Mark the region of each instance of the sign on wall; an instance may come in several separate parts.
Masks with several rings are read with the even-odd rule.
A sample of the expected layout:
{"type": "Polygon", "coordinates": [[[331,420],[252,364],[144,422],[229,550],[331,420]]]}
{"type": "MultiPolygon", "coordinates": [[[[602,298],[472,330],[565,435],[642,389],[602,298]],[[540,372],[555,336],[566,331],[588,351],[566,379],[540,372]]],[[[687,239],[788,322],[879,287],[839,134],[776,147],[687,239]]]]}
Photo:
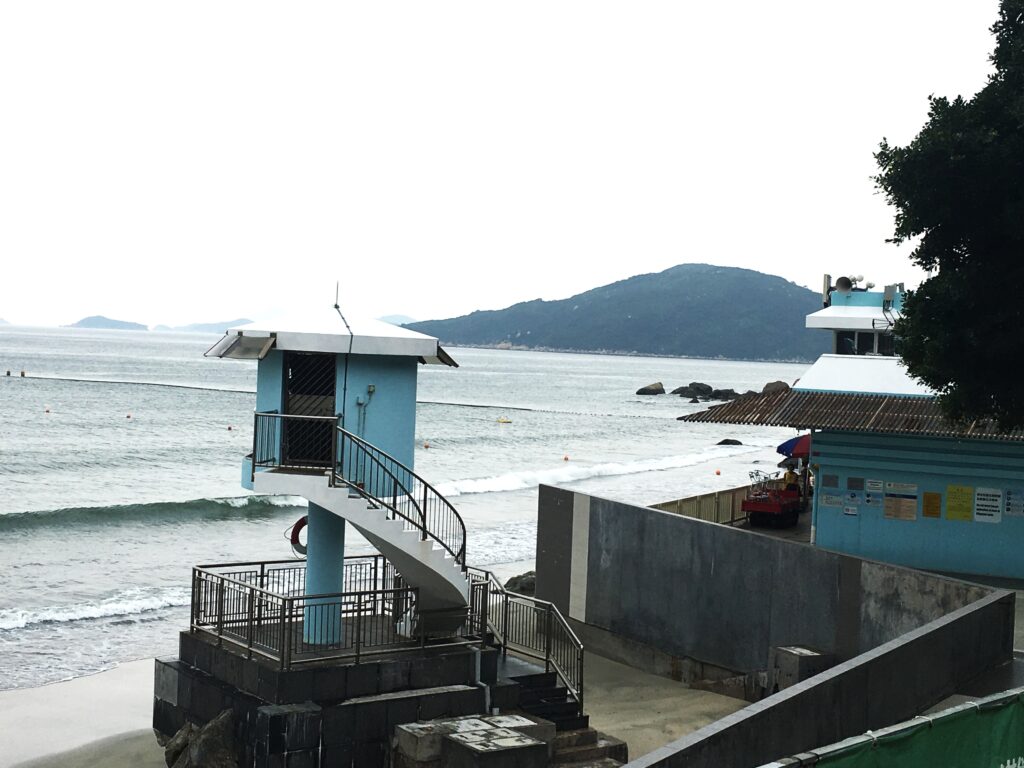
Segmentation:
{"type": "Polygon", "coordinates": [[[926,518],[941,518],[942,494],[933,492],[926,492],[923,494],[922,507],[922,516],[926,518]]]}
{"type": "Polygon", "coordinates": [[[867,479],[865,482],[865,490],[869,492],[881,494],[884,488],[883,480],[871,479],[867,479]]]}
{"type": "Polygon", "coordinates": [[[1003,494],[1002,489],[985,488],[979,487],[975,489],[974,504],[974,519],[978,522],[1000,523],[1002,516],[1003,494]]]}
{"type": "Polygon", "coordinates": [[[820,505],[825,506],[836,507],[843,506],[843,501],[842,496],[835,494],[823,494],[820,495],[820,505]]]}
{"type": "Polygon", "coordinates": [[[1024,517],[1024,488],[1008,488],[1005,490],[1004,505],[1005,503],[1004,514],[1009,517],[1024,517]]]}
{"type": "Polygon", "coordinates": [[[892,482],[885,482],[884,515],[887,519],[916,520],[918,500],[918,486],[912,483],[892,482]]]}
{"type": "Polygon", "coordinates": [[[946,491],[946,518],[950,520],[956,520],[969,521],[973,519],[974,488],[970,486],[948,485],[946,491]]]}

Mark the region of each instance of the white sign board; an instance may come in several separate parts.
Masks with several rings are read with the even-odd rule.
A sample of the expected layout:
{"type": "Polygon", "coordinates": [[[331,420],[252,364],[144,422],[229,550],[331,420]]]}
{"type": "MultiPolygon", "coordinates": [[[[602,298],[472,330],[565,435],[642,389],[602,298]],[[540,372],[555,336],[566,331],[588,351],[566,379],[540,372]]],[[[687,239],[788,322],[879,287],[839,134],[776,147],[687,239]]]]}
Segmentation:
{"type": "Polygon", "coordinates": [[[1003,502],[1003,490],[999,489],[976,487],[975,493],[974,518],[976,522],[984,522],[997,523],[1001,522],[1003,502]]]}

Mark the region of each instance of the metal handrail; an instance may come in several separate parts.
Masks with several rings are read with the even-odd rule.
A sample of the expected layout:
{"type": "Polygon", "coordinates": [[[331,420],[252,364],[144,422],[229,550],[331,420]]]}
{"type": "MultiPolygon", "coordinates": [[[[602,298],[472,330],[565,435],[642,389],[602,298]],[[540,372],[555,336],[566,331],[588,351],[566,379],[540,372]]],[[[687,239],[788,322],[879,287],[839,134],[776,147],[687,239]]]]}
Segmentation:
{"type": "Polygon", "coordinates": [[[253,443],[250,478],[254,481],[257,468],[283,466],[329,472],[329,481],[332,486],[346,486],[370,502],[386,509],[393,518],[400,518],[420,533],[422,540],[431,539],[452,556],[465,573],[466,567],[466,531],[464,522],[454,506],[429,483],[411,469],[384,451],[340,426],[340,417],[301,416],[258,411],[254,416],[253,443]],[[329,461],[307,461],[284,455],[284,426],[292,420],[334,425],[335,433],[329,447],[329,461]],[[267,434],[266,424],[273,424],[271,434],[267,434]]]}
{"type": "Polygon", "coordinates": [[[584,646],[557,607],[549,601],[508,591],[490,571],[469,567],[468,572],[471,583],[484,582],[488,584],[489,595],[497,598],[498,610],[488,609],[486,616],[487,624],[498,645],[507,652],[510,648],[518,653],[544,661],[546,670],[555,672],[577,704],[579,712],[583,711],[584,646]],[[544,630],[537,629],[537,618],[544,616],[544,630]]]}
{"type": "Polygon", "coordinates": [[[419,531],[423,540],[432,539],[451,555],[465,573],[466,567],[466,531],[464,522],[454,506],[431,485],[406,465],[370,443],[339,426],[337,430],[339,439],[336,455],[333,482],[345,485],[369,500],[386,508],[394,515],[406,521],[419,531]],[[354,477],[350,476],[353,465],[356,470],[363,469],[354,477]],[[369,460],[369,467],[363,467],[363,457],[369,460]],[[390,490],[390,494],[380,492],[390,490]]]}

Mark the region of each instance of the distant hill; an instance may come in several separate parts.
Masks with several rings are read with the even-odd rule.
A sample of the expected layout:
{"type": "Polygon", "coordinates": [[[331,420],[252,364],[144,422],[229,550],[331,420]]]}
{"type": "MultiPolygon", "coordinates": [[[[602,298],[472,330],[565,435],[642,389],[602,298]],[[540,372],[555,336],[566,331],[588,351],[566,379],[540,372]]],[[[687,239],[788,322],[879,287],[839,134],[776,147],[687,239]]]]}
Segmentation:
{"type": "Polygon", "coordinates": [[[821,307],[820,294],[778,277],[751,270],[702,264],[682,264],[658,273],[640,275],[557,301],[533,300],[495,311],[478,311],[457,318],[410,323],[406,326],[456,345],[547,349],[761,360],[813,360],[831,345],[826,332],[805,329],[805,316],[821,307]]]}
{"type": "Polygon", "coordinates": [[[137,330],[145,331],[148,330],[148,326],[137,323],[111,319],[106,317],[97,315],[84,318],[77,322],[63,327],[98,329],[137,330]]]}
{"type": "Polygon", "coordinates": [[[399,326],[411,324],[415,322],[415,319],[407,315],[395,314],[393,315],[388,315],[377,318],[378,320],[399,326]]]}
{"type": "Polygon", "coordinates": [[[217,334],[226,332],[230,328],[253,323],[250,319],[241,318],[235,320],[207,323],[195,323],[182,326],[171,327],[164,325],[158,325],[153,330],[168,332],[199,333],[210,333],[217,334]]]}

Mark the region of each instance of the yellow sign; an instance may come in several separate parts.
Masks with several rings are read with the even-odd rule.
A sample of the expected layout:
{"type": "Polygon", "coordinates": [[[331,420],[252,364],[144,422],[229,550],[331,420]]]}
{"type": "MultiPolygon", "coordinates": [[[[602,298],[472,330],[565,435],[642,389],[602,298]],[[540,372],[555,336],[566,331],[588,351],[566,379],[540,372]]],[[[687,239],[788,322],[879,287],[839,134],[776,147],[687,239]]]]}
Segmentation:
{"type": "Polygon", "coordinates": [[[942,496],[940,493],[928,492],[924,492],[923,497],[922,515],[926,518],[941,518],[941,513],[942,496]]]}
{"type": "Polygon", "coordinates": [[[955,520],[972,521],[973,517],[974,488],[970,486],[948,485],[946,491],[946,519],[955,520]]]}

